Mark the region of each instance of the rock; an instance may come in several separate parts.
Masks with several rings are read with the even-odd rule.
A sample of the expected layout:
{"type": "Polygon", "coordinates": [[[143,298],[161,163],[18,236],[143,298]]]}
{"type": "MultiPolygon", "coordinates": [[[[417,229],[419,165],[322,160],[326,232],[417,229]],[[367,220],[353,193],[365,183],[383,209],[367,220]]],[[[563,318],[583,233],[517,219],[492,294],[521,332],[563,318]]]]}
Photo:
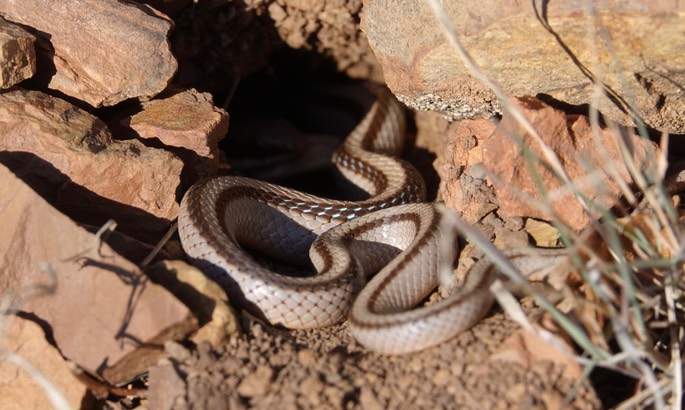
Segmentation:
{"type": "Polygon", "coordinates": [[[529,394],[525,385],[520,383],[513,386],[507,391],[506,396],[508,402],[513,403],[519,403],[523,400],[525,396],[529,394]]]}
{"type": "MultiPolygon", "coordinates": [[[[178,342],[174,341],[167,341],[164,346],[169,358],[174,361],[181,363],[191,359],[192,357],[192,353],[189,348],[182,344],[178,342]]],[[[162,361],[165,362],[164,358],[162,361]]]]}
{"type": "MultiPolygon", "coordinates": [[[[678,134],[685,134],[685,106],[679,85],[685,82],[685,74],[678,68],[685,65],[685,56],[681,51],[685,45],[681,30],[685,22],[685,5],[671,1],[654,2],[646,0],[592,3],[598,20],[587,14],[588,4],[582,0],[546,3],[542,10],[536,2],[464,1],[453,0],[442,2],[463,46],[484,73],[499,83],[506,94],[513,96],[533,95],[574,105],[593,104],[593,79],[597,78],[604,83],[610,98],[600,99],[599,110],[611,118],[628,125],[633,125],[627,102],[633,103],[649,127],[678,134]]],[[[444,36],[428,4],[411,0],[364,0],[361,26],[382,67],[388,85],[406,103],[416,109],[440,111],[454,120],[502,113],[503,109],[493,92],[470,74],[444,36]]]]}
{"type": "Polygon", "coordinates": [[[529,236],[532,243],[538,247],[562,247],[561,235],[558,229],[549,223],[528,218],[525,222],[525,231],[529,236]]]}
{"type": "Polygon", "coordinates": [[[0,160],[57,208],[79,222],[100,226],[110,219],[116,220],[121,230],[135,237],[155,242],[177,215],[179,206],[175,199],[183,165],[180,159],[167,151],[147,147],[137,141],[114,141],[105,124],[91,115],[67,102],[37,91],[15,90],[0,95],[0,160]]]}
{"type": "Polygon", "coordinates": [[[364,34],[360,31],[358,23],[362,5],[362,1],[328,1],[324,2],[304,0],[278,0],[268,5],[268,12],[281,39],[290,47],[296,49],[309,49],[326,56],[332,58],[339,70],[354,78],[371,78],[378,81],[382,80],[383,75],[364,34]]]}
{"type": "Polygon", "coordinates": [[[305,367],[310,367],[314,365],[319,358],[319,354],[315,351],[309,348],[305,348],[297,352],[297,357],[299,362],[305,367]]]}
{"type": "MultiPolygon", "coordinates": [[[[91,408],[95,405],[93,396],[89,395],[86,386],[78,380],[72,372],[68,363],[63,358],[58,349],[48,342],[45,331],[40,324],[35,321],[14,316],[2,316],[3,333],[0,339],[0,348],[3,352],[11,352],[27,363],[42,374],[61,394],[69,408],[91,408]]],[[[19,366],[12,360],[4,355],[0,369],[0,395],[3,399],[3,409],[10,410],[50,408],[57,407],[49,401],[46,391],[38,384],[38,380],[24,368],[19,366]]]]}
{"type": "Polygon", "coordinates": [[[219,154],[218,143],[226,134],[228,130],[228,115],[225,110],[214,107],[210,93],[200,93],[192,89],[177,93],[167,98],[153,100],[143,104],[143,110],[123,121],[124,125],[130,127],[142,140],[154,140],[160,142],[166,149],[177,152],[184,161],[186,167],[184,172],[191,181],[215,174],[219,165],[219,154]],[[183,149],[174,151],[174,147],[183,149]]]}
{"type": "Polygon", "coordinates": [[[65,0],[56,5],[37,0],[16,1],[0,0],[0,11],[6,19],[32,28],[42,41],[38,75],[47,87],[83,101],[95,107],[113,105],[130,98],[151,97],[164,90],[177,69],[177,64],[171,52],[167,36],[173,24],[168,18],[146,6],[112,0],[65,0]]]}
{"type": "Polygon", "coordinates": [[[0,254],[4,255],[0,262],[0,295],[14,295],[12,308],[48,326],[62,355],[93,375],[97,375],[113,385],[128,381],[145,371],[164,354],[163,344],[167,340],[181,340],[197,328],[197,322],[187,307],[164,288],[153,283],[134,265],[117,254],[106,243],[101,243],[92,235],[53,208],[6,168],[0,165],[0,212],[3,216],[3,233],[0,237],[0,254]]]}
{"type": "Polygon", "coordinates": [[[449,370],[445,369],[439,369],[432,377],[432,382],[437,385],[439,386],[443,386],[454,380],[454,377],[451,375],[449,370]]]}
{"type": "Polygon", "coordinates": [[[193,1],[192,12],[181,12],[175,20],[176,27],[171,38],[174,54],[179,63],[179,70],[174,79],[174,84],[187,87],[193,87],[205,90],[213,90],[214,95],[230,95],[237,84],[246,78],[269,65],[270,55],[284,46],[274,27],[274,22],[270,19],[266,10],[267,3],[261,0],[244,2],[212,0],[197,2],[193,1]]]}
{"type": "Polygon", "coordinates": [[[441,178],[439,195],[445,202],[448,207],[460,213],[465,221],[472,224],[481,220],[498,207],[493,187],[484,177],[482,170],[483,154],[481,146],[482,142],[494,132],[496,124],[489,120],[481,119],[459,121],[449,136],[442,165],[438,168],[441,178]]]}
{"type": "MultiPolygon", "coordinates": [[[[580,115],[568,115],[545,104],[539,100],[530,97],[516,100],[524,114],[533,125],[548,147],[557,155],[567,174],[578,190],[593,204],[590,208],[608,209],[617,204],[622,193],[615,178],[621,179],[621,183],[631,184],[632,180],[621,153],[618,138],[623,138],[630,151],[630,159],[640,171],[649,172],[656,154],[659,150],[657,145],[626,130],[624,136],[617,135],[617,131],[604,127],[597,131],[599,135],[595,138],[588,117],[580,115]]],[[[534,161],[536,176],[530,171],[530,159],[522,151],[522,145],[538,158],[544,158],[538,144],[520,128],[511,115],[505,114],[494,133],[482,143],[483,167],[494,176],[492,181],[500,207],[499,212],[503,217],[526,216],[550,221],[557,217],[574,230],[580,230],[599,214],[589,215],[571,192],[567,190],[551,170],[548,161],[534,161]],[[542,210],[539,205],[549,200],[556,216],[542,210]],[[546,189],[547,193],[541,193],[538,183],[546,189]],[[523,134],[522,143],[517,139],[523,134]]]]}
{"type": "Polygon", "coordinates": [[[35,37],[31,34],[17,25],[8,22],[0,17],[0,56],[0,89],[6,89],[24,80],[32,77],[36,72],[35,37]]]}
{"type": "Polygon", "coordinates": [[[438,193],[441,180],[439,174],[435,171],[442,169],[449,137],[454,133],[459,124],[458,122],[450,122],[441,115],[437,113],[428,111],[418,111],[414,113],[414,121],[416,126],[415,149],[411,150],[406,158],[410,162],[417,168],[422,175],[429,195],[428,200],[440,200],[440,198],[434,198],[430,196],[433,193],[438,193]]]}
{"type": "MultiPolygon", "coordinates": [[[[580,230],[593,218],[585,212],[580,203],[562,184],[550,169],[546,162],[534,161],[537,177],[531,173],[529,160],[520,147],[525,146],[536,158],[542,158],[540,146],[521,130],[510,115],[505,114],[501,122],[488,134],[494,126],[481,121],[467,122],[454,139],[455,145],[449,149],[454,155],[448,154],[443,172],[447,176],[443,190],[443,197],[450,208],[457,210],[469,210],[464,219],[473,223],[493,206],[499,205],[498,214],[503,217],[530,217],[545,220],[560,219],[572,229],[580,230]],[[549,200],[556,216],[542,210],[540,205],[549,200]],[[535,181],[536,177],[547,192],[542,194],[535,181]],[[516,140],[519,135],[524,135],[522,143],[516,140]],[[456,145],[467,140],[465,148],[456,145]],[[490,195],[494,187],[495,196],[490,195]]],[[[579,115],[567,115],[534,98],[528,97],[516,100],[523,112],[545,142],[558,157],[570,179],[586,197],[597,206],[607,209],[615,205],[621,196],[621,192],[608,167],[613,165],[616,176],[626,183],[630,183],[631,179],[620,152],[615,130],[601,127],[597,140],[593,135],[588,117],[579,115]]],[[[650,161],[658,150],[657,145],[628,132],[625,138],[638,169],[649,172],[650,161]]]]}

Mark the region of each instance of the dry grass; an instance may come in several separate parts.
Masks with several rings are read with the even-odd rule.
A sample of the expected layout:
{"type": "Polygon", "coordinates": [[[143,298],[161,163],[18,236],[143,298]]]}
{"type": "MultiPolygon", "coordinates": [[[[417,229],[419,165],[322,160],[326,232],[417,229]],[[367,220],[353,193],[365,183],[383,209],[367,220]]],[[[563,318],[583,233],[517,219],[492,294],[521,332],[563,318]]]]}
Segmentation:
{"type": "MultiPolygon", "coordinates": [[[[597,366],[608,368],[639,380],[639,388],[635,395],[621,404],[619,408],[649,407],[681,409],[683,390],[682,360],[683,318],[683,259],[685,243],[682,218],[672,198],[674,187],[664,180],[667,167],[668,135],[662,135],[660,153],[652,152],[650,166],[641,168],[632,159],[627,146],[625,129],[608,121],[623,155],[621,164],[608,162],[603,170],[620,189],[625,205],[621,215],[590,200],[584,195],[577,182],[571,181],[556,155],[498,84],[479,69],[462,45],[454,27],[438,0],[427,0],[447,38],[467,69],[498,96],[505,111],[514,118],[539,147],[540,158],[531,154],[532,150],[522,146],[522,154],[530,156],[532,174],[536,163],[543,163],[552,170],[565,189],[572,194],[593,221],[589,234],[581,235],[570,229],[557,217],[552,221],[573,258],[573,266],[569,274],[579,278],[579,285],[563,292],[572,308],[564,311],[528,287],[528,291],[578,347],[578,352],[566,352],[585,367],[587,376],[597,366]],[[618,175],[622,167],[627,168],[632,180],[628,183],[618,175]]],[[[490,243],[456,218],[452,223],[499,265],[510,281],[521,282],[523,277],[490,243]]],[[[555,335],[539,326],[532,326],[504,286],[498,282],[493,288],[501,304],[518,322],[557,346],[555,335]]],[[[588,2],[586,15],[595,22],[587,44],[594,48],[598,42],[611,50],[613,45],[595,13],[592,2],[588,2]]],[[[607,91],[600,80],[603,67],[597,63],[593,68],[595,88],[593,106],[606,96],[607,91]]],[[[588,113],[595,134],[596,148],[601,151],[603,146],[599,141],[600,113],[594,108],[588,113]]],[[[634,126],[643,138],[648,138],[645,128],[634,107],[628,110],[634,114],[634,126]]],[[[549,215],[555,215],[550,201],[535,202],[549,215]]]]}

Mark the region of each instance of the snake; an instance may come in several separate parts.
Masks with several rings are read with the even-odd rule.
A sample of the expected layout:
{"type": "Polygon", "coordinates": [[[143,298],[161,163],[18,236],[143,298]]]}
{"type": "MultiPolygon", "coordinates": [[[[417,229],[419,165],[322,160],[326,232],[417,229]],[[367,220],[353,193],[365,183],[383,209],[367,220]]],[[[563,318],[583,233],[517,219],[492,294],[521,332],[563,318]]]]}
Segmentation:
{"type": "Polygon", "coordinates": [[[399,158],[407,142],[404,109],[388,89],[376,88],[373,105],[331,157],[338,174],[364,192],[367,198],[350,201],[324,198],[271,183],[240,176],[214,176],[194,184],[183,197],[178,220],[179,234],[183,248],[193,264],[225,289],[232,303],[267,323],[291,329],[321,328],[347,321],[351,335],[369,350],[384,354],[400,354],[418,351],[441,343],[471,327],[486,315],[494,301],[488,289],[496,274],[492,264],[477,264],[470,271],[460,290],[438,302],[418,307],[437,288],[440,253],[442,211],[438,204],[426,202],[426,187],[421,175],[410,163],[399,158]],[[291,266],[291,272],[279,271],[278,266],[291,266]]]}

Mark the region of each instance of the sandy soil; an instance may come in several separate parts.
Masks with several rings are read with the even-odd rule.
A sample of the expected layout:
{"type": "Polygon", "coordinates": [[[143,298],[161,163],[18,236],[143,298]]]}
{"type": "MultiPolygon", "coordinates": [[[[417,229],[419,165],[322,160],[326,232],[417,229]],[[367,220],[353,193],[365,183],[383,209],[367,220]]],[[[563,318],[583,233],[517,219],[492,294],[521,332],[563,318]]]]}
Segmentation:
{"type": "Polygon", "coordinates": [[[519,327],[501,313],[496,311],[471,330],[444,344],[415,354],[396,356],[386,356],[370,353],[352,339],[344,324],[330,328],[304,331],[286,331],[266,326],[251,319],[244,319],[246,333],[218,352],[205,344],[194,349],[177,344],[166,345],[171,358],[150,373],[150,397],[158,397],[163,393],[168,404],[176,409],[224,408],[287,409],[327,408],[402,409],[431,408],[496,408],[559,408],[566,404],[571,408],[594,409],[601,406],[588,382],[575,386],[576,381],[567,377],[562,363],[535,359],[525,364],[506,353],[520,334],[519,327]],[[170,391],[169,386],[184,387],[174,392],[170,391]]]}

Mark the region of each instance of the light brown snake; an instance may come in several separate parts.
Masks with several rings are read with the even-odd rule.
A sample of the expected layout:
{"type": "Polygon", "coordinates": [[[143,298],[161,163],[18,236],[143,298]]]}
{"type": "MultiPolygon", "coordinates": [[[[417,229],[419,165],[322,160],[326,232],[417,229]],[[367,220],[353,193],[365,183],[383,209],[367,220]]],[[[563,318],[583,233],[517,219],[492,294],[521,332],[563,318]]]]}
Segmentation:
{"type": "Polygon", "coordinates": [[[374,105],[334,155],[333,160],[341,174],[368,193],[370,198],[359,201],[340,201],[317,197],[288,188],[243,177],[227,176],[210,178],[193,186],[183,198],[179,219],[179,231],[183,247],[195,265],[226,289],[232,302],[272,324],[292,328],[312,328],[328,326],[348,319],[352,335],[367,348],[378,352],[392,354],[417,351],[444,341],[469,328],[484,316],[494,302],[488,288],[494,277],[492,265],[484,263],[475,265],[460,292],[432,305],[413,309],[437,287],[440,212],[434,204],[426,203],[424,182],[418,172],[408,163],[395,158],[404,148],[404,110],[387,90],[378,90],[374,105]],[[313,276],[297,277],[277,273],[257,262],[247,249],[282,262],[306,267],[307,251],[317,273],[313,276]],[[377,272],[375,276],[365,285],[367,278],[377,272]]]}

